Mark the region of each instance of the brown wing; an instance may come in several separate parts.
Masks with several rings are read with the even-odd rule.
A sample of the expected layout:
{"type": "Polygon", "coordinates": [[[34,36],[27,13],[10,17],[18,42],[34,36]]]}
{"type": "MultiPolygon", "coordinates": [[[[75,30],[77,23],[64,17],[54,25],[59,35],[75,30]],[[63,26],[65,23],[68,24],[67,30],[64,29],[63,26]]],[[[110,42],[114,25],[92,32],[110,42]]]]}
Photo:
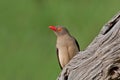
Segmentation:
{"type": "Polygon", "coordinates": [[[77,46],[79,51],[80,51],[80,48],[78,43],[77,40],[73,37],[77,46]]]}
{"type": "Polygon", "coordinates": [[[59,64],[60,68],[63,69],[60,63],[59,56],[59,52],[57,47],[56,49],[57,57],[59,64]]]}
{"type": "Polygon", "coordinates": [[[75,38],[75,42],[77,46],[79,51],[80,51],[80,48],[78,43],[76,39],[75,38]]]}

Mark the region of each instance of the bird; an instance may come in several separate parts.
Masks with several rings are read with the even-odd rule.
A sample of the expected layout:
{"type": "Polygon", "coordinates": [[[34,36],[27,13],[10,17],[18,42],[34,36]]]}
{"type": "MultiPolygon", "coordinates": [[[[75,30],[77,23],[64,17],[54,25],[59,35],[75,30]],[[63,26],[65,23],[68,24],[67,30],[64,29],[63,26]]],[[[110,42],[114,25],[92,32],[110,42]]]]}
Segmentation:
{"type": "Polygon", "coordinates": [[[68,29],[62,26],[49,26],[49,27],[53,32],[54,30],[55,35],[57,36],[56,47],[57,56],[60,67],[62,70],[64,68],[67,63],[68,65],[68,63],[80,50],[79,44],[78,43],[76,39],[72,36],[71,35],[68,30],[68,29]]]}

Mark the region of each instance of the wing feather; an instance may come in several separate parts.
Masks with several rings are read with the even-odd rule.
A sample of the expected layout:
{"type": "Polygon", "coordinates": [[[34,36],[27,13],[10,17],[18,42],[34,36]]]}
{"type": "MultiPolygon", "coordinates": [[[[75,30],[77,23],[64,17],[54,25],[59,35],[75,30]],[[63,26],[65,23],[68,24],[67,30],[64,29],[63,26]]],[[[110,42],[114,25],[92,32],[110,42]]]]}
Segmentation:
{"type": "Polygon", "coordinates": [[[78,42],[73,36],[73,40],[74,39],[78,49],[80,52],[80,47],[78,42]]]}
{"type": "Polygon", "coordinates": [[[76,39],[74,37],[75,41],[75,42],[77,46],[79,51],[80,51],[80,48],[78,43],[76,39]]]}
{"type": "Polygon", "coordinates": [[[57,47],[56,49],[57,57],[59,64],[60,68],[63,69],[60,63],[59,56],[59,51],[57,47]]]}

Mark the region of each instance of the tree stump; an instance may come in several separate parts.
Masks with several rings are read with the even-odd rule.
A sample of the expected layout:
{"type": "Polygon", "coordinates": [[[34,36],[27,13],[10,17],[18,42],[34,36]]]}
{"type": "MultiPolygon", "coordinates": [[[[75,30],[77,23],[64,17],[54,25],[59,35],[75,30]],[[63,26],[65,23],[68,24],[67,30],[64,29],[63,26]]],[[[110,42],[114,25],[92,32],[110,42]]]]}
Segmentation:
{"type": "Polygon", "coordinates": [[[72,59],[64,68],[57,79],[58,80],[120,80],[120,13],[117,14],[117,15],[112,18],[109,22],[104,25],[102,29],[98,35],[93,41],[86,49],[85,51],[80,51],[79,54],[78,54],[72,58],[72,59]]]}

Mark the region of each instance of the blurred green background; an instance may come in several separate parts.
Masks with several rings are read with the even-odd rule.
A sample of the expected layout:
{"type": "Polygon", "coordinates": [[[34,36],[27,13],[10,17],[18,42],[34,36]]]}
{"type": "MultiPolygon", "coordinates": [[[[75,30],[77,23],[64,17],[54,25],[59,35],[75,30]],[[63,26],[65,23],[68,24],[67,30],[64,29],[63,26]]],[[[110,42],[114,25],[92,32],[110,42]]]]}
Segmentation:
{"type": "Polygon", "coordinates": [[[54,33],[50,30],[48,28],[49,25],[62,25],[67,27],[71,33],[78,41],[81,47],[81,50],[84,50],[99,32],[103,25],[114,15],[120,10],[120,1],[118,0],[0,0],[0,80],[55,80],[60,72],[61,71],[58,64],[56,56],[56,48],[55,50],[56,37],[54,33]]]}

